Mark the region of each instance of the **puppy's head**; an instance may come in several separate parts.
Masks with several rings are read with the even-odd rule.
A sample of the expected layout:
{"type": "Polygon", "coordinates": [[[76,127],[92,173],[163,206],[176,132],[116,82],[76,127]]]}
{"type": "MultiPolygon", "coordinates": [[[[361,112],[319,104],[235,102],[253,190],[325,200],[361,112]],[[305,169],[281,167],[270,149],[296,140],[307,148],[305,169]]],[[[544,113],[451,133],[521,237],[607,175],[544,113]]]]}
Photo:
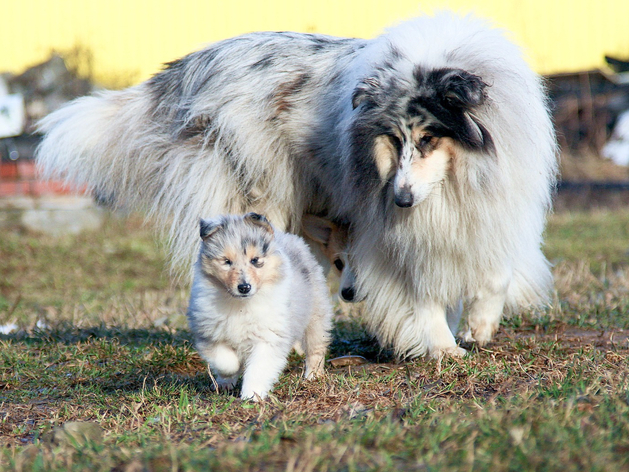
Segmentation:
{"type": "Polygon", "coordinates": [[[200,234],[202,241],[200,257],[200,265],[203,276],[216,286],[224,288],[228,294],[235,298],[248,299],[265,286],[274,284],[281,277],[282,261],[275,249],[274,229],[264,216],[252,212],[243,216],[229,215],[209,220],[200,220],[200,234]]]}
{"type": "MultiPolygon", "coordinates": [[[[381,78],[364,79],[354,92],[353,105],[368,117],[372,117],[373,155],[380,177],[384,180],[391,180],[395,204],[400,207],[411,207],[425,200],[446,178],[457,158],[466,151],[489,155],[495,154],[494,143],[488,131],[475,115],[475,111],[485,103],[487,84],[479,77],[463,70],[448,68],[428,70],[418,67],[414,71],[412,83],[403,87],[399,83],[381,78]]],[[[361,121],[370,127],[370,118],[361,121]]]]}
{"type": "Polygon", "coordinates": [[[305,215],[302,219],[302,225],[304,234],[317,243],[318,243],[323,253],[329,261],[335,272],[339,277],[340,281],[338,294],[341,299],[347,302],[358,302],[365,298],[357,291],[355,274],[351,267],[348,253],[349,239],[349,229],[347,225],[338,225],[329,220],[324,219],[313,215],[305,215]]]}

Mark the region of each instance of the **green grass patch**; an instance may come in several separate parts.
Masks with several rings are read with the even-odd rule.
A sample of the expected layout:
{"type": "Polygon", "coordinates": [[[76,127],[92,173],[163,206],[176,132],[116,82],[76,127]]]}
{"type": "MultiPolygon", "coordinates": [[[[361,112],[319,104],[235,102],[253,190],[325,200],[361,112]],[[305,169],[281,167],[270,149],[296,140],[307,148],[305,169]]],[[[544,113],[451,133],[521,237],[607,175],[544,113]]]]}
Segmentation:
{"type": "Polygon", "coordinates": [[[546,252],[555,262],[556,295],[549,308],[506,318],[494,342],[483,348],[472,347],[471,356],[457,360],[399,362],[363,330],[358,314],[338,314],[330,356],[362,355],[369,363],[329,369],[323,378],[308,383],[301,378],[303,359],[294,354],[269,400],[259,405],[240,401],[236,394],[215,393],[203,362],[194,350],[185,321],[187,286],[168,277],[166,258],[149,231],[136,219],[109,219],[102,231],[58,239],[4,229],[0,238],[0,324],[16,324],[19,330],[0,336],[0,440],[5,447],[0,452],[0,471],[194,471],[321,470],[338,471],[397,470],[411,471],[514,470],[616,471],[629,469],[629,278],[626,252],[629,247],[629,212],[554,214],[547,230],[546,252]]]}
{"type": "Polygon", "coordinates": [[[606,209],[592,212],[568,212],[556,214],[550,218],[545,237],[545,251],[551,261],[557,263],[563,261],[575,262],[586,260],[595,273],[608,268],[627,267],[629,263],[629,210],[610,211],[606,209]]]}

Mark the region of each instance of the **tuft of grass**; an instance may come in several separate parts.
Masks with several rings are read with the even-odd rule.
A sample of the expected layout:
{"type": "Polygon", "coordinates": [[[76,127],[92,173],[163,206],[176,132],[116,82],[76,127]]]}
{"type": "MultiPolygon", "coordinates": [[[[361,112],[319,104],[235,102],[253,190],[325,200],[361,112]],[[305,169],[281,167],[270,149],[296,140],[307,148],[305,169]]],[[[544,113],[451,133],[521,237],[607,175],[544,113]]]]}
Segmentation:
{"type": "Polygon", "coordinates": [[[367,364],[328,369],[323,378],[308,382],[302,379],[303,359],[294,353],[268,401],[258,404],[238,400],[237,393],[214,393],[206,367],[195,351],[185,321],[187,286],[168,279],[164,254],[138,219],[110,219],[101,231],[59,239],[4,230],[0,242],[0,324],[16,323],[20,330],[0,337],[0,440],[5,447],[0,452],[0,471],[125,471],[390,470],[499,471],[521,470],[612,471],[629,469],[629,264],[622,251],[629,246],[629,213],[621,211],[553,215],[548,228],[546,250],[555,263],[556,293],[551,307],[506,318],[495,340],[483,349],[474,345],[466,358],[398,362],[362,328],[359,310],[338,309],[330,357],[352,354],[366,357],[367,364]],[[67,439],[60,432],[75,422],[105,433],[67,439]]]}

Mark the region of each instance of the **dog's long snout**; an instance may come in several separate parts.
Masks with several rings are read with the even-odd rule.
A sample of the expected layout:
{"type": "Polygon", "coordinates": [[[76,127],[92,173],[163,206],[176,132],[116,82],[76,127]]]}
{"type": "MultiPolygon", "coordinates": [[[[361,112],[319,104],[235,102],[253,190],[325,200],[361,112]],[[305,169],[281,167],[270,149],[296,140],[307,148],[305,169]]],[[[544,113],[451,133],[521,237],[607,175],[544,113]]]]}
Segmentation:
{"type": "Polygon", "coordinates": [[[405,185],[395,190],[395,196],[394,200],[396,205],[399,207],[405,208],[413,206],[414,201],[412,191],[411,193],[411,188],[409,185],[405,185]]]}
{"type": "Polygon", "coordinates": [[[346,287],[341,290],[341,297],[344,301],[349,302],[350,302],[354,301],[355,295],[355,290],[353,286],[349,286],[351,287],[346,287]]]}
{"type": "Polygon", "coordinates": [[[251,285],[247,283],[242,283],[237,286],[237,288],[239,293],[245,295],[249,293],[251,289],[251,285]]]}

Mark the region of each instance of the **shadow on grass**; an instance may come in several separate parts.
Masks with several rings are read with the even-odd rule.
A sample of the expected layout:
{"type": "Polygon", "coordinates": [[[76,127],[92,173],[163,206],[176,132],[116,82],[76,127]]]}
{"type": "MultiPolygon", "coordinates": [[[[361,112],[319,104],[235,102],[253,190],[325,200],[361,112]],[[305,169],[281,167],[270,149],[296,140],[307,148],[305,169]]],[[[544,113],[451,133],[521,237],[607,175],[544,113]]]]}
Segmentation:
{"type": "Polygon", "coordinates": [[[329,350],[329,357],[333,358],[346,355],[359,355],[364,357],[369,361],[373,363],[389,363],[395,361],[395,357],[392,350],[381,346],[375,337],[369,334],[358,320],[354,319],[343,321],[339,321],[335,322],[332,332],[332,341],[329,350]]]}
{"type": "MultiPolygon", "coordinates": [[[[101,325],[79,328],[64,321],[49,328],[0,336],[0,340],[14,346],[23,345],[15,351],[16,358],[11,359],[11,348],[5,351],[16,375],[32,379],[19,387],[12,385],[9,389],[16,387],[34,398],[43,396],[53,401],[80,397],[89,393],[108,396],[135,394],[157,387],[172,393],[184,390],[193,395],[214,395],[211,379],[207,372],[207,366],[194,349],[191,332],[185,329],[151,328],[134,328],[101,325]]],[[[332,334],[333,338],[329,353],[330,358],[346,355],[359,355],[374,363],[386,363],[395,360],[392,351],[381,348],[376,340],[366,332],[358,320],[335,322],[332,334]]],[[[291,373],[300,372],[303,366],[303,358],[295,354],[291,354],[287,368],[291,373]]],[[[10,394],[2,398],[10,403],[17,398],[10,394]]]]}
{"type": "Polygon", "coordinates": [[[68,323],[59,323],[50,328],[44,329],[35,329],[29,332],[22,331],[12,334],[0,334],[0,340],[19,342],[29,345],[49,344],[53,343],[57,344],[72,345],[98,339],[109,339],[114,340],[123,345],[143,345],[170,344],[174,346],[179,346],[192,341],[191,333],[183,329],[169,330],[158,328],[141,328],[141,329],[101,325],[79,328],[68,323]]]}
{"type": "MultiPolygon", "coordinates": [[[[0,340],[23,343],[30,346],[35,346],[43,344],[55,344],[72,345],[98,339],[113,340],[122,345],[144,346],[151,346],[167,344],[178,347],[188,343],[192,343],[192,335],[188,329],[131,328],[101,325],[80,328],[65,322],[61,322],[47,329],[35,329],[29,332],[22,331],[12,334],[0,334],[0,340]]],[[[346,355],[361,355],[371,362],[379,363],[393,361],[395,357],[392,350],[381,347],[376,338],[370,335],[357,320],[337,321],[332,328],[332,340],[329,350],[329,357],[334,357],[346,355]]]]}

